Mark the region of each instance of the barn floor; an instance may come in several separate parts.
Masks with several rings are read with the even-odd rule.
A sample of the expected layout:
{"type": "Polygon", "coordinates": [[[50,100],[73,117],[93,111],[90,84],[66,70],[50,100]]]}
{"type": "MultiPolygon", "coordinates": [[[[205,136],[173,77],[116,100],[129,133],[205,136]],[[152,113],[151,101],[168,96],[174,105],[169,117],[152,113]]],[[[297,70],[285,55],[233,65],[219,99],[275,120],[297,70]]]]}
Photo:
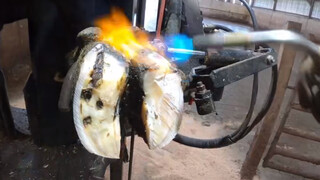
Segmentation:
{"type": "MultiPolygon", "coordinates": [[[[134,154],[132,179],[146,180],[151,179],[175,180],[179,179],[183,180],[192,179],[217,179],[236,180],[240,179],[239,173],[241,166],[249,147],[254,133],[250,133],[246,138],[231,146],[218,149],[198,149],[184,146],[174,142],[162,149],[156,150],[149,150],[141,138],[136,137],[134,154]]],[[[19,139],[20,140],[10,141],[4,139],[0,140],[0,179],[66,179],[87,179],[89,166],[79,167],[76,165],[84,161],[92,161],[95,159],[87,153],[79,144],[66,147],[51,148],[49,147],[36,147],[29,138],[19,139]],[[70,173],[65,173],[66,167],[70,173]]],[[[217,106],[221,115],[204,118],[197,116],[195,106],[187,107],[183,117],[183,121],[181,129],[181,134],[202,138],[218,137],[234,131],[240,124],[239,120],[245,116],[245,107],[219,103],[217,106]]],[[[260,168],[258,174],[257,179],[265,180],[272,179],[278,179],[289,180],[302,178],[266,168],[260,168]]],[[[128,164],[125,164],[124,168],[125,178],[128,168],[128,164]]],[[[130,138],[128,138],[128,148],[129,146],[130,138]]]]}
{"type": "MultiPolygon", "coordinates": [[[[155,150],[149,150],[141,138],[136,137],[134,154],[132,179],[142,180],[153,179],[174,180],[209,179],[236,180],[240,179],[239,172],[254,135],[255,130],[248,135],[248,136],[231,146],[218,149],[199,149],[188,147],[172,142],[163,149],[155,150]]],[[[88,173],[90,168],[89,164],[82,167],[78,164],[92,163],[96,158],[89,154],[78,144],[54,148],[46,147],[38,147],[33,144],[31,138],[25,137],[15,140],[9,140],[0,137],[0,179],[90,179],[88,173]]],[[[205,117],[198,116],[195,107],[186,105],[180,133],[189,136],[201,138],[208,138],[219,137],[233,132],[241,123],[245,116],[250,101],[250,97],[252,78],[247,78],[243,80],[226,87],[222,100],[216,104],[218,115],[213,114],[205,117]]],[[[22,89],[25,75],[19,77],[11,76],[22,70],[28,71],[29,65],[23,65],[14,69],[7,74],[8,80],[8,87],[11,106],[24,107],[22,89]]],[[[290,180],[303,178],[267,168],[260,167],[255,178],[263,180],[276,179],[290,180]]],[[[260,74],[260,82],[258,103],[255,112],[257,112],[263,103],[268,87],[270,71],[266,70],[260,74]]],[[[302,144],[310,150],[309,154],[315,154],[319,153],[319,146],[308,146],[308,143],[296,139],[292,137],[285,137],[283,143],[291,145],[296,143],[298,146],[302,144]]],[[[299,117],[302,119],[309,118],[308,115],[295,113],[291,118],[293,122],[299,117]]],[[[128,163],[124,165],[124,176],[127,177],[128,163]]],[[[299,122],[305,125],[312,126],[307,121],[299,122]]],[[[130,138],[128,138],[128,148],[130,144],[130,138]]],[[[319,130],[319,125],[314,129],[319,130]]],[[[300,54],[299,59],[304,55],[300,54]]]]}
{"type": "MultiPolygon", "coordinates": [[[[174,142],[170,143],[167,147],[159,150],[149,150],[141,138],[136,138],[133,166],[133,179],[208,179],[222,179],[235,180],[240,179],[239,172],[243,161],[251,143],[254,133],[253,131],[246,138],[231,146],[218,149],[198,149],[184,146],[174,142]]],[[[86,179],[88,176],[87,170],[91,167],[77,167],[78,162],[95,160],[79,144],[66,147],[52,148],[35,146],[29,138],[19,139],[20,140],[11,141],[4,139],[0,140],[0,179],[39,179],[63,179],[71,176],[75,179],[86,179]],[[64,174],[66,168],[70,170],[70,173],[64,174]]],[[[217,107],[218,115],[212,115],[205,117],[200,117],[197,113],[194,105],[190,106],[186,105],[180,132],[185,135],[202,138],[209,138],[222,136],[235,130],[240,124],[246,113],[250,98],[251,77],[226,88],[223,101],[217,103],[217,107]]],[[[259,168],[257,179],[265,180],[270,179],[280,179],[289,180],[302,178],[266,168],[259,168]]],[[[21,93],[10,93],[11,103],[13,106],[23,107],[23,98],[21,93]],[[21,96],[16,98],[15,94],[21,96]]],[[[124,165],[125,172],[127,174],[128,164],[124,165]]],[[[128,138],[128,148],[129,146],[130,138],[128,138]]],[[[264,72],[265,76],[270,72],[264,72]]],[[[266,91],[263,87],[260,91],[266,91]]]]}

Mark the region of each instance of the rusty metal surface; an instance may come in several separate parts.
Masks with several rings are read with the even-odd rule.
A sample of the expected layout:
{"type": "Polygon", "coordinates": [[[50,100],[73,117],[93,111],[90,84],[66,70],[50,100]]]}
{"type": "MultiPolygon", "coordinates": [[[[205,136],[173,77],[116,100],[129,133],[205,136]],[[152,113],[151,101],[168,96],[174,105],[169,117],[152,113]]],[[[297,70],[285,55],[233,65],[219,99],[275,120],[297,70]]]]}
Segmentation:
{"type": "Polygon", "coordinates": [[[164,14],[166,2],[166,0],[161,0],[161,3],[159,11],[158,21],[156,33],[156,37],[159,38],[160,38],[161,31],[162,25],[164,14]]]}
{"type": "Polygon", "coordinates": [[[220,88],[232,83],[249,76],[253,74],[261,71],[277,64],[276,58],[276,54],[273,50],[269,49],[263,49],[260,53],[255,56],[233,64],[214,70],[212,72],[210,75],[214,83],[214,87],[219,88],[220,88]],[[274,61],[272,62],[267,61],[269,57],[273,57],[274,61]]]}

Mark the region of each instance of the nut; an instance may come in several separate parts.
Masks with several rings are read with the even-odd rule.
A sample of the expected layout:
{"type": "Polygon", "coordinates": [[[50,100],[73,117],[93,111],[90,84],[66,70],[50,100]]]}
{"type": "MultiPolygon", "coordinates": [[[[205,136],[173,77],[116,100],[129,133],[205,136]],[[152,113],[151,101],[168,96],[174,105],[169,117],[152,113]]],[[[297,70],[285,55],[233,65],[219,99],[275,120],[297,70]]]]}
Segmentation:
{"type": "Polygon", "coordinates": [[[276,60],[275,59],[272,55],[268,55],[266,59],[266,63],[269,65],[273,64],[273,62],[274,64],[276,60]]]}

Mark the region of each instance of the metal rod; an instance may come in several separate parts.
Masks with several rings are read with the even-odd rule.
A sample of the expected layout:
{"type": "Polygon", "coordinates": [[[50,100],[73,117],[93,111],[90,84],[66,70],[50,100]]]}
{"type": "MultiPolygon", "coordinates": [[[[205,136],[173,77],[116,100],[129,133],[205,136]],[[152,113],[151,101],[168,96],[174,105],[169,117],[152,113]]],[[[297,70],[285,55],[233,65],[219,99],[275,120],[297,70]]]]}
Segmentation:
{"type": "Polygon", "coordinates": [[[206,52],[202,51],[193,50],[185,49],[172,48],[168,48],[167,51],[167,52],[172,53],[187,54],[192,55],[205,56],[206,54],[206,52]]]}
{"type": "MultiPolygon", "coordinates": [[[[125,135],[125,131],[121,131],[121,143],[120,155],[120,159],[115,159],[110,165],[110,180],[122,180],[123,174],[123,162],[127,160],[126,140],[125,135]]],[[[120,123],[121,129],[124,129],[124,123],[120,123]]]]}
{"type": "Polygon", "coordinates": [[[161,0],[161,3],[159,12],[158,21],[156,33],[156,37],[159,38],[160,38],[161,30],[163,19],[165,9],[166,1],[167,0],[161,0]]]}
{"type": "Polygon", "coordinates": [[[130,150],[130,154],[129,167],[128,176],[128,180],[131,180],[132,172],[133,157],[134,149],[134,142],[135,136],[135,132],[132,128],[131,135],[130,150]]]}
{"type": "Polygon", "coordinates": [[[110,180],[121,180],[122,178],[123,167],[123,163],[122,159],[118,159],[116,160],[110,164],[110,180]]]}
{"type": "MultiPolygon", "coordinates": [[[[320,47],[297,33],[291,31],[285,30],[273,30],[269,31],[260,31],[252,32],[230,33],[219,33],[207,35],[198,35],[193,38],[193,42],[195,49],[201,48],[216,47],[234,46],[254,44],[263,43],[285,43],[295,45],[304,48],[314,54],[320,57],[320,47]]],[[[320,58],[316,59],[320,64],[320,58]]]]}

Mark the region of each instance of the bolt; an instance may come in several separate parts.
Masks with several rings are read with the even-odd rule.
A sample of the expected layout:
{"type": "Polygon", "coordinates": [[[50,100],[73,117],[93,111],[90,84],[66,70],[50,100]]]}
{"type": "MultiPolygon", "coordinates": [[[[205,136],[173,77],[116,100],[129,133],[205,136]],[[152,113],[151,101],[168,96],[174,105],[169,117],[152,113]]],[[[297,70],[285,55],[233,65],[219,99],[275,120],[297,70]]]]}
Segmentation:
{"type": "Polygon", "coordinates": [[[266,58],[266,61],[268,65],[270,65],[274,63],[275,63],[275,59],[272,55],[268,55],[266,58]]]}

